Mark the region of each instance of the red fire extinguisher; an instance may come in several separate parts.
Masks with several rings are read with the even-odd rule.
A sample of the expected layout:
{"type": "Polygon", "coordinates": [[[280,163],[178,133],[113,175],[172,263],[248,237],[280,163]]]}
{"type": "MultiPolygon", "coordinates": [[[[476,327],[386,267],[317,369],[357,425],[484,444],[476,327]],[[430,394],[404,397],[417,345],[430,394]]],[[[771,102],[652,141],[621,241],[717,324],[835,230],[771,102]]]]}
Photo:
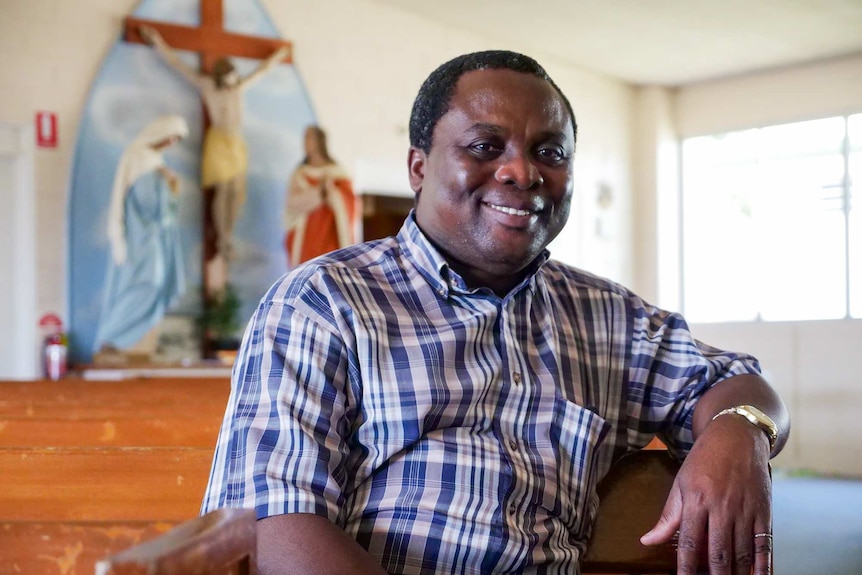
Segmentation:
{"type": "Polygon", "coordinates": [[[54,380],[58,380],[66,375],[67,367],[67,344],[64,334],[56,333],[46,337],[44,341],[44,374],[47,379],[54,380]]]}
{"type": "Polygon", "coordinates": [[[63,329],[63,322],[59,315],[52,313],[46,313],[39,320],[39,324],[43,338],[42,352],[43,358],[43,371],[45,379],[58,380],[65,376],[67,368],[68,339],[63,329]]]}

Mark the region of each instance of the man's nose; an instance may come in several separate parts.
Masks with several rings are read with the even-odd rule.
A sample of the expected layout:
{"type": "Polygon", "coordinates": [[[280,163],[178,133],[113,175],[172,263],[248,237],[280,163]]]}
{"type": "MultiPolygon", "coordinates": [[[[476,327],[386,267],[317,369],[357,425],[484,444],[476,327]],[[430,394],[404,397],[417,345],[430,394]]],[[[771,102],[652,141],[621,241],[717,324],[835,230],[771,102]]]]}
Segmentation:
{"type": "Polygon", "coordinates": [[[526,190],[543,184],[543,178],[538,168],[528,154],[524,153],[513,153],[502,157],[501,162],[495,173],[495,178],[498,183],[509,185],[514,185],[520,189],[526,190]]]}

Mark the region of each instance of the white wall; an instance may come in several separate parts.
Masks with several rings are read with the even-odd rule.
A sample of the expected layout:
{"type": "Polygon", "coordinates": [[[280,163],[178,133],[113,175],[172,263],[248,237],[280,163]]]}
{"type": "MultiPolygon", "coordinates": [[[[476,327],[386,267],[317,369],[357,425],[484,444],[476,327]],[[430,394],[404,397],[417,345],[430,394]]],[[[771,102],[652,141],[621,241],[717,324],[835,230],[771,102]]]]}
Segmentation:
{"type": "Polygon", "coordinates": [[[700,324],[692,326],[695,336],[720,347],[747,351],[758,357],[767,377],[777,389],[789,407],[792,419],[792,432],[788,444],[775,461],[776,467],[809,469],[821,472],[862,476],[862,379],[859,374],[862,369],[862,320],[840,321],[733,323],[719,324],[700,324]]]}
{"type": "MultiPolygon", "coordinates": [[[[862,476],[862,320],[843,321],[706,324],[693,326],[696,335],[709,343],[752,352],[758,356],[769,377],[789,406],[793,420],[793,430],[787,450],[776,460],[776,465],[862,476]]],[[[676,128],[681,137],[688,137],[845,114],[862,112],[862,55],[766,73],[683,87],[676,94],[676,128]]]]}
{"type": "Polygon", "coordinates": [[[676,111],[677,130],[682,138],[861,112],[862,108],[862,54],[841,58],[763,73],[698,84],[682,88],[677,92],[676,111]]]}
{"type": "Polygon", "coordinates": [[[634,216],[631,221],[635,239],[632,289],[647,300],[666,309],[678,311],[680,305],[679,230],[679,148],[674,119],[674,94],[672,90],[658,87],[639,87],[635,95],[635,121],[633,131],[633,144],[634,216]]]}
{"type": "MultiPolygon", "coordinates": [[[[520,49],[516,42],[503,47],[484,40],[479,29],[454,30],[370,0],[261,0],[283,37],[294,43],[295,60],[321,124],[327,129],[332,153],[349,171],[362,171],[362,167],[386,171],[388,180],[398,182],[406,173],[407,125],[412,101],[422,81],[436,66],[463,52],[494,48],[520,49]]],[[[38,109],[58,113],[60,142],[57,149],[35,151],[36,217],[38,221],[36,255],[38,314],[66,310],[67,186],[77,128],[89,87],[112,43],[119,37],[122,20],[138,3],[133,0],[0,0],[0,121],[29,124],[38,109]]],[[[529,53],[542,63],[571,99],[582,130],[576,160],[576,196],[571,224],[553,247],[555,256],[625,281],[629,279],[631,235],[625,218],[631,201],[629,174],[631,88],[601,75],[565,65],[550,54],[529,53]],[[617,193],[617,204],[608,218],[616,229],[613,236],[593,241],[590,227],[597,181],[610,181],[617,193]]],[[[0,229],[0,243],[6,241],[0,229]]]]}
{"type": "Polygon", "coordinates": [[[35,228],[33,186],[33,149],[34,133],[31,127],[0,123],[0,196],[3,208],[0,212],[0,230],[4,230],[7,241],[0,251],[0,346],[0,379],[29,379],[40,376],[41,368],[38,360],[39,336],[35,319],[35,228]]]}

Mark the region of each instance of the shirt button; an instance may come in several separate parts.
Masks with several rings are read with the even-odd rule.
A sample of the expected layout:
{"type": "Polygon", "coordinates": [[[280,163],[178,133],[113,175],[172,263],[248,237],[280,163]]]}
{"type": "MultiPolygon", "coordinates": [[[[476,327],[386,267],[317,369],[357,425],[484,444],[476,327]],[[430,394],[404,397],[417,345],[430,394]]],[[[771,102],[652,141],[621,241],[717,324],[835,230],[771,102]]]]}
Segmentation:
{"type": "Polygon", "coordinates": [[[510,448],[513,450],[517,450],[518,446],[517,442],[514,440],[510,440],[509,443],[510,448]]]}
{"type": "Polygon", "coordinates": [[[512,376],[513,380],[516,385],[520,384],[522,378],[520,373],[518,372],[513,372],[512,376]]]}
{"type": "Polygon", "coordinates": [[[515,503],[514,502],[509,504],[508,510],[511,515],[513,515],[516,513],[517,509],[517,507],[515,503]]]}

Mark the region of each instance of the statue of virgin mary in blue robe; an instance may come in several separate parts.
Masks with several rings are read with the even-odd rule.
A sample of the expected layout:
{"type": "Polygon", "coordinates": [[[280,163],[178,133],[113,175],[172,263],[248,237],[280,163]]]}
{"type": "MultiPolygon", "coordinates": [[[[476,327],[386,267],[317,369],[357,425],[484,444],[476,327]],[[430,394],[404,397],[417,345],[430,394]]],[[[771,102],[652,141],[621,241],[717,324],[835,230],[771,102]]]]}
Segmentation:
{"type": "Polygon", "coordinates": [[[177,214],[178,194],[178,178],[165,166],[163,154],[168,147],[188,134],[188,126],[181,116],[165,116],[149,124],[128,146],[119,163],[115,177],[109,213],[108,232],[111,248],[94,351],[107,349],[130,350],[154,353],[159,323],[175,299],[185,291],[185,277],[177,214]]]}

